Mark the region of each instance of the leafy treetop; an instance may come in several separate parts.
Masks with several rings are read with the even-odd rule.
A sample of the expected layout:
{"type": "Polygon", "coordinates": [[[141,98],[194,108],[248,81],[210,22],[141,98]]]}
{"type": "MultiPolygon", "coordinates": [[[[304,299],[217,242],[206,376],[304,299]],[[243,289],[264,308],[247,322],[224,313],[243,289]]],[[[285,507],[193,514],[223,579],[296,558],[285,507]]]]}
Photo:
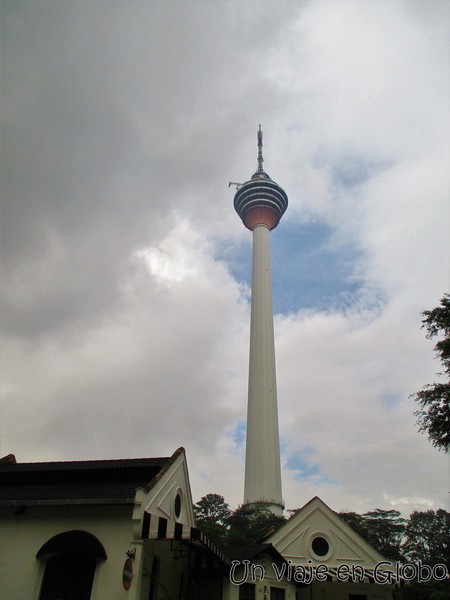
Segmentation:
{"type": "Polygon", "coordinates": [[[446,375],[447,381],[427,385],[421,390],[413,395],[420,407],[415,413],[420,432],[427,432],[431,443],[440,450],[449,453],[450,449],[450,327],[450,295],[446,293],[440,302],[440,306],[428,311],[423,312],[422,326],[428,330],[426,336],[429,340],[440,335],[441,339],[436,343],[434,348],[437,356],[443,364],[445,372],[439,375],[446,375]]]}

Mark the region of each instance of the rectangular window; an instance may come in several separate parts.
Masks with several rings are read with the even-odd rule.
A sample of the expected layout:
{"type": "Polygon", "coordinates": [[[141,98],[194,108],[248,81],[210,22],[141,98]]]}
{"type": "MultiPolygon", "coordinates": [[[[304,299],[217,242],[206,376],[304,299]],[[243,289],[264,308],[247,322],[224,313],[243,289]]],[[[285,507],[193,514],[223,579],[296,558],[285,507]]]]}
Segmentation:
{"type": "Polygon", "coordinates": [[[367,600],[367,595],[363,594],[349,594],[348,599],[349,600],[367,600]]]}
{"type": "Polygon", "coordinates": [[[239,586],[239,600],[255,600],[255,585],[253,584],[245,583],[239,586]]]}
{"type": "Polygon", "coordinates": [[[271,587],[270,590],[270,600],[285,600],[285,588],[271,587]]]}

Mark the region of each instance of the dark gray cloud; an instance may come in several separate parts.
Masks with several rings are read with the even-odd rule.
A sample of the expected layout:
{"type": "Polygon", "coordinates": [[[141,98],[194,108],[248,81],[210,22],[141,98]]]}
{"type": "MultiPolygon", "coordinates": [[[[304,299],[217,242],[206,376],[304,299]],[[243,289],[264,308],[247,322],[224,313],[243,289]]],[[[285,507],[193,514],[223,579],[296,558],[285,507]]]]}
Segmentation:
{"type": "Polygon", "coordinates": [[[180,205],[185,214],[199,215],[209,222],[219,215],[215,202],[218,176],[224,188],[234,145],[243,143],[240,127],[235,123],[229,100],[252,109],[248,99],[253,81],[259,78],[257,70],[244,78],[240,60],[244,48],[248,50],[248,35],[254,39],[246,60],[253,61],[267,48],[264,40],[281,34],[283,10],[273,19],[267,20],[267,8],[239,28],[239,10],[234,3],[228,3],[217,13],[217,3],[188,3],[98,2],[69,4],[9,2],[3,4],[3,95],[2,258],[6,299],[3,303],[8,331],[20,333],[25,331],[41,333],[75,319],[95,318],[117,300],[119,279],[125,267],[128,253],[169,229],[168,213],[180,205]],[[31,312],[28,299],[36,296],[31,312]]]}
{"type": "Polygon", "coordinates": [[[20,460],[161,454],[186,444],[195,494],[219,491],[233,503],[241,502],[242,446],[234,438],[245,416],[249,294],[242,273],[250,268],[249,237],[233,210],[228,181],[246,181],[256,168],[256,128],[263,123],[266,171],[288,191],[290,206],[273,239],[274,268],[282,278],[290,313],[277,316],[279,393],[284,457],[289,466],[309,448],[315,454],[311,473],[299,479],[295,469],[285,469],[285,495],[294,506],[320,492],[336,508],[368,509],[385,504],[411,509],[438,505],[443,499],[436,485],[442,474],[442,461],[415,430],[410,394],[435,376],[432,352],[420,331],[420,311],[433,306],[445,290],[444,248],[447,238],[448,158],[448,3],[331,1],[317,2],[191,1],[62,2],[17,0],[1,2],[2,99],[1,249],[2,271],[2,453],[15,452],[20,460]],[[314,223],[331,237],[317,236],[316,244],[297,239],[314,223]],[[358,446],[360,462],[372,476],[362,483],[353,453],[358,446]],[[426,485],[412,466],[428,464],[426,485]],[[382,429],[383,448],[375,442],[382,429]],[[386,455],[399,457],[386,466],[386,455]],[[396,397],[394,406],[382,400],[396,397]]]}

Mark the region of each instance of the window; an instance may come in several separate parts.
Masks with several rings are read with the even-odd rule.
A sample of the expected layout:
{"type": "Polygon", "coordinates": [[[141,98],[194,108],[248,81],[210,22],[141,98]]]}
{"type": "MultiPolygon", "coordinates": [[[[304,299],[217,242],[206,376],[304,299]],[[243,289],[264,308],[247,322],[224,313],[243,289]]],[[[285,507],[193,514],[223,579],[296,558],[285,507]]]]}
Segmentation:
{"type": "Polygon", "coordinates": [[[318,536],[313,539],[312,544],[312,549],[314,553],[318,556],[322,557],[327,555],[329,551],[329,546],[328,542],[325,538],[321,536],[318,536]]]}
{"type": "Polygon", "coordinates": [[[177,519],[180,518],[182,505],[182,501],[180,493],[177,493],[175,498],[174,505],[174,510],[175,516],[177,519]]]}
{"type": "Polygon", "coordinates": [[[285,600],[285,588],[271,587],[270,590],[270,600],[285,600]]]}
{"type": "Polygon", "coordinates": [[[255,600],[255,585],[253,584],[245,583],[239,586],[239,600],[255,600]]]}
{"type": "Polygon", "coordinates": [[[349,600],[367,600],[367,595],[363,594],[349,594],[348,599],[349,600]]]}
{"type": "Polygon", "coordinates": [[[89,600],[96,566],[96,559],[90,556],[63,554],[57,554],[47,561],[41,593],[40,600],[54,600],[56,597],[59,600],[71,600],[75,598],[78,600],[89,600]]]}

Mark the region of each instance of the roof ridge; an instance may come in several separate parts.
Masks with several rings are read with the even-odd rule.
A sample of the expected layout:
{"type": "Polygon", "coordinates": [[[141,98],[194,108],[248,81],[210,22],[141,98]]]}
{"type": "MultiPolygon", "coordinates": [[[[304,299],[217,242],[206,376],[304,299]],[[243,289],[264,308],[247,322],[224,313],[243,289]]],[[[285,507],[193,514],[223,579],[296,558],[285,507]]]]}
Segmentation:
{"type": "Polygon", "coordinates": [[[67,460],[55,461],[26,461],[22,462],[10,463],[8,464],[15,464],[19,465],[30,464],[49,464],[72,463],[82,463],[105,462],[118,462],[133,461],[156,460],[168,460],[172,457],[163,456],[159,457],[139,457],[121,458],[91,459],[84,460],[82,459],[67,460]]]}
{"type": "Polygon", "coordinates": [[[29,469],[32,470],[38,470],[41,468],[47,470],[66,468],[77,468],[84,469],[92,467],[101,467],[106,468],[138,466],[142,466],[154,464],[158,464],[161,466],[172,458],[170,457],[142,457],[140,458],[101,459],[78,460],[58,461],[15,462],[17,463],[9,462],[0,463],[0,470],[16,471],[29,469]]]}

